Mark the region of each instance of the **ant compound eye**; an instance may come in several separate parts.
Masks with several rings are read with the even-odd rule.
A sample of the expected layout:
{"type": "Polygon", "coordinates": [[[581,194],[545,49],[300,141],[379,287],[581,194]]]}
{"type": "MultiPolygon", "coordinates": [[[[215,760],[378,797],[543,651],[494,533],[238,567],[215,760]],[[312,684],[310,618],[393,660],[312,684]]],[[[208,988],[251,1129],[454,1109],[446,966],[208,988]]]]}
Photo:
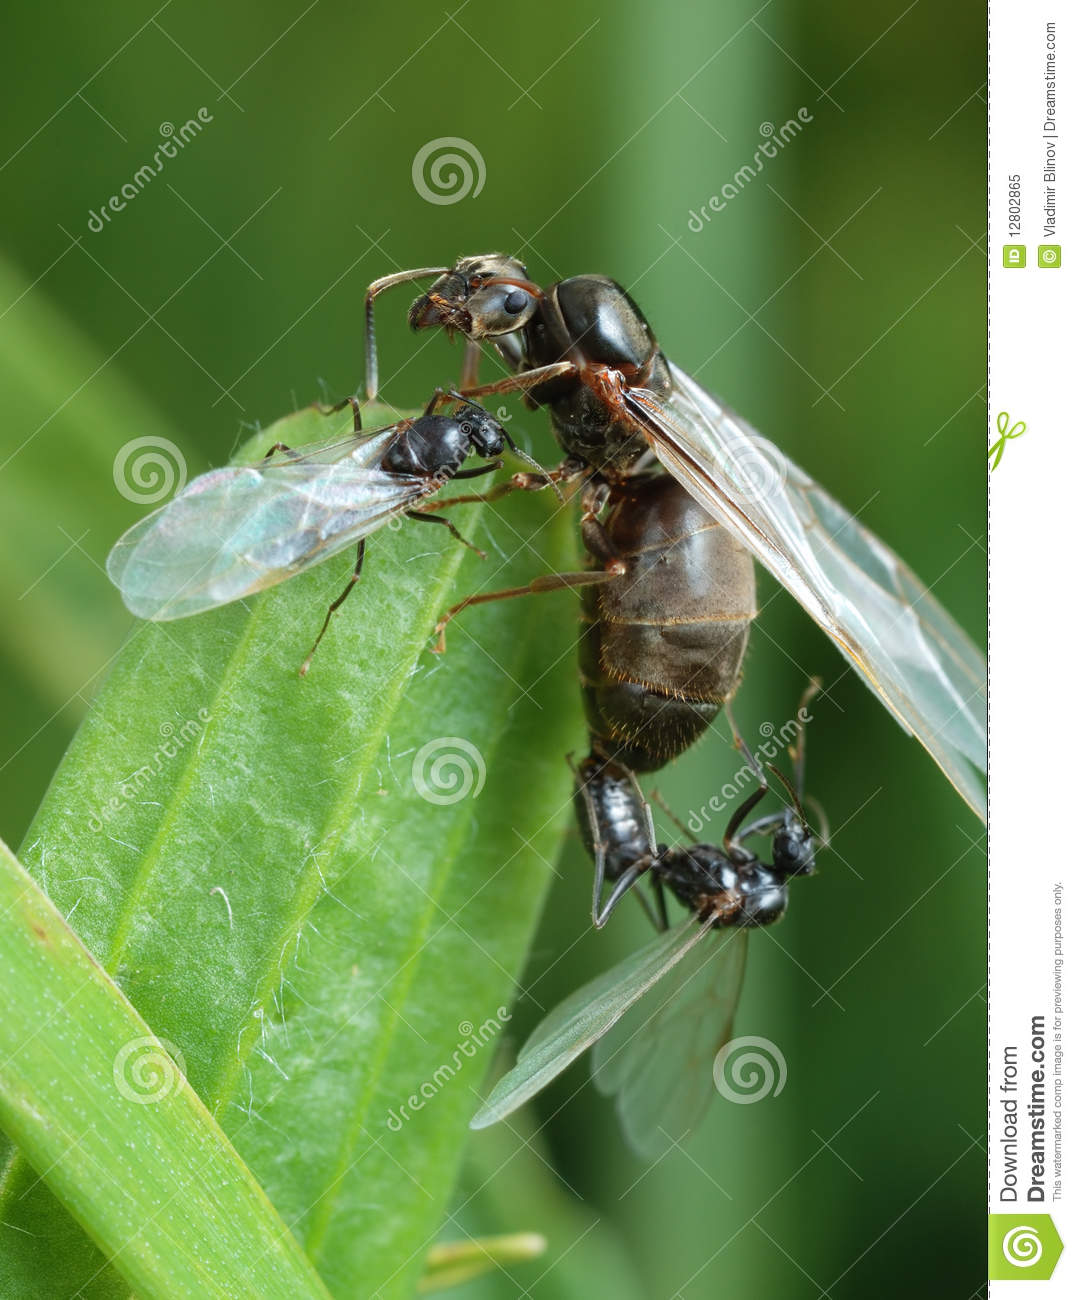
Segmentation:
{"type": "Polygon", "coordinates": [[[515,315],[520,313],[526,306],[528,302],[528,296],[523,290],[514,290],[505,297],[503,305],[504,311],[509,315],[515,315]]]}

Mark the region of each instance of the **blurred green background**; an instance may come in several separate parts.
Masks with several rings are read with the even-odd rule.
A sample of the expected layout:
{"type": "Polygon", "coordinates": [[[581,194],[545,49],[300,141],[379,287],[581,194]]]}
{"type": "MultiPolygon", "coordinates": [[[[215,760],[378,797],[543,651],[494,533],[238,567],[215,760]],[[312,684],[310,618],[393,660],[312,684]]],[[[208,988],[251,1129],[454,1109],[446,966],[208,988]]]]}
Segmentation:
{"type": "MultiPolygon", "coordinates": [[[[8,110],[0,127],[5,196],[0,334],[3,653],[0,832],[16,844],[129,622],[100,568],[112,539],[140,513],[112,484],[115,453],[137,435],[172,438],[193,474],[225,460],[248,429],[320,396],[341,397],[361,383],[361,291],[378,274],[496,248],[520,253],[539,281],[594,270],[629,285],[671,357],[731,402],[902,553],[981,644],[984,636],[984,18],[976,6],[744,3],[465,5],[133,4],[97,8],[69,3],[12,10],[1,60],[8,110]],[[430,140],[465,139],[486,169],[480,194],[432,204],[413,183],[412,159],[430,140]],[[98,234],[87,224],[177,126],[204,108],[213,120],[98,234]],[[698,231],[689,220],[802,105],[813,116],[797,138],[698,231]]],[[[788,718],[810,672],[828,683],[810,731],[809,784],[835,828],[833,847],[779,929],[755,936],[738,1029],[778,1043],[790,1071],[782,1096],[750,1106],[715,1105],[704,1130],[650,1169],[623,1151],[612,1113],[577,1069],[539,1100],[534,1152],[492,1131],[474,1143],[447,1235],[529,1228],[550,1235],[546,1259],[471,1286],[474,1296],[595,1294],[835,1297],[980,1294],[983,1279],[984,865],[980,829],[919,747],[903,737],[794,603],[766,582],[737,715],[748,736],[788,718]]],[[[588,865],[571,834],[532,961],[535,997],[547,1006],[644,937],[636,917],[587,935],[588,865]]],[[[405,291],[383,299],[380,322],[384,395],[405,407],[454,377],[461,353],[438,336],[408,336],[405,291]]],[[[661,790],[682,818],[701,808],[736,768],[723,731],[660,776],[661,790]]],[[[549,463],[556,454],[543,420],[510,405],[534,452],[549,463]]]]}

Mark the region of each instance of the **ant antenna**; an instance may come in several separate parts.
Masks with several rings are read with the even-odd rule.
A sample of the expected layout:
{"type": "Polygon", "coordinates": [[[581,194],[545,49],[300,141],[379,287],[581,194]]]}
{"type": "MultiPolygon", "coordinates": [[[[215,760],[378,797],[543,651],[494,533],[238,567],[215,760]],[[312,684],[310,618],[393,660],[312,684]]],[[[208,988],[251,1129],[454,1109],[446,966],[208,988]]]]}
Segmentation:
{"type": "Polygon", "coordinates": [[[761,786],[768,787],[766,777],[756,755],[750,750],[739,731],[735,721],[730,703],[726,702],[725,707],[726,717],[730,727],[731,736],[735,747],[744,757],[748,765],[754,773],[761,786]]]}
{"type": "Polygon", "coordinates": [[[799,702],[797,714],[797,728],[798,732],[796,745],[790,751],[794,764],[794,776],[798,795],[803,799],[805,783],[806,731],[805,724],[800,715],[811,701],[822,689],[822,680],[817,677],[812,677],[799,702]]]}
{"type": "Polygon", "coordinates": [[[772,764],[768,763],[767,766],[774,776],[778,778],[789,794],[793,802],[794,807],[800,821],[806,828],[808,823],[805,815],[800,796],[791,781],[782,771],[772,764]]]}
{"type": "Polygon", "coordinates": [[[730,708],[727,702],[726,713],[735,746],[744,756],[749,767],[755,774],[759,782],[759,788],[751,795],[734,811],[723,837],[723,849],[728,857],[735,858],[745,852],[737,842],[736,833],[750,812],[765,796],[769,789],[766,777],[756,757],[746,745],[737,727],[730,708]]]}
{"type": "Polygon", "coordinates": [[[517,445],[507,432],[502,430],[505,440],[514,454],[534,468],[552,490],[557,498],[559,504],[564,504],[565,498],[556,480],[551,476],[550,472],[528,453],[517,445]]]}
{"type": "Polygon", "coordinates": [[[365,357],[366,391],[368,399],[372,401],[376,398],[378,389],[378,370],[376,349],[374,315],[374,299],[387,289],[422,278],[447,274],[448,268],[420,268],[394,273],[377,279],[368,287],[365,299],[365,357]]]}
{"type": "Polygon", "coordinates": [[[816,837],[820,851],[830,849],[831,831],[830,823],[824,808],[815,797],[808,796],[805,801],[813,810],[820,831],[816,837]]]}

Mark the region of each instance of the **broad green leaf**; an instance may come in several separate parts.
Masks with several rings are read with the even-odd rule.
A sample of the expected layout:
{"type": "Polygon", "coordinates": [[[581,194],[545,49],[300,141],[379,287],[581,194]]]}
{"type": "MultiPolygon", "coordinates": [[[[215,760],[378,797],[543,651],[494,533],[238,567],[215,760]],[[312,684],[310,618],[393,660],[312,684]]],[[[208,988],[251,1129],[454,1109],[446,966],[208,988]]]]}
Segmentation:
{"type": "MultiPolygon", "coordinates": [[[[478,585],[509,586],[573,561],[573,511],[543,493],[453,511],[458,527],[490,552],[484,564],[431,523],[384,530],[369,543],[362,582],[337,616],[305,680],[295,673],[351,562],[345,555],[250,602],[168,625],[138,625],[60,769],[27,838],[23,859],[154,1030],[183,1052],[189,1077],[335,1294],[410,1294],[441,1220],[492,1044],[515,998],[517,976],[562,837],[572,787],[563,757],[582,732],[575,679],[575,597],[562,592],[468,610],[450,629],[447,655],[429,654],[430,631],[443,608],[478,585]]],[[[11,1224],[0,1287],[6,1297],[46,1271],[49,1295],[83,1287],[102,1262],[17,1158],[0,1193],[0,1218],[11,1224]]],[[[260,448],[278,440],[297,446],[348,426],[303,411],[263,432],[260,448]]],[[[117,1294],[100,1278],[83,1295],[117,1294]]]]}
{"type": "Polygon", "coordinates": [[[99,966],[8,848],[0,841],[0,980],[15,992],[0,1020],[0,1124],[19,1141],[41,1176],[85,1227],[140,1296],[176,1300],[215,1293],[295,1300],[328,1296],[319,1279],[242,1161],[184,1079],[180,1068],[99,966]]]}

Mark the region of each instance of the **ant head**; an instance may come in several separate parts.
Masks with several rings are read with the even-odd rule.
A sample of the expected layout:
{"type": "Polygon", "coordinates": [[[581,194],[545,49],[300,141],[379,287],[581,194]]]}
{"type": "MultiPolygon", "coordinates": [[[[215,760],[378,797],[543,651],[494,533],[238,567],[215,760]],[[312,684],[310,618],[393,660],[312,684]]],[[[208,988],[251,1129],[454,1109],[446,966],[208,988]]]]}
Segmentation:
{"type": "Polygon", "coordinates": [[[542,290],[529,280],[525,266],[514,258],[497,253],[460,258],[450,270],[439,277],[427,292],[419,296],[409,309],[408,320],[413,330],[440,327],[459,332],[476,341],[517,331],[532,317],[542,296],[542,290]]]}
{"type": "Polygon", "coordinates": [[[462,432],[467,438],[470,446],[482,457],[493,458],[501,454],[508,439],[505,431],[498,420],[477,403],[469,401],[456,410],[455,417],[462,432]]]}
{"type": "Polygon", "coordinates": [[[783,824],[773,836],[773,868],[784,877],[813,874],[815,867],[815,841],[810,829],[798,815],[790,811],[786,813],[783,824]]]}
{"type": "Polygon", "coordinates": [[[778,872],[761,864],[751,864],[741,868],[739,882],[741,898],[738,925],[754,927],[773,924],[782,918],[788,905],[788,885],[778,872]]]}

